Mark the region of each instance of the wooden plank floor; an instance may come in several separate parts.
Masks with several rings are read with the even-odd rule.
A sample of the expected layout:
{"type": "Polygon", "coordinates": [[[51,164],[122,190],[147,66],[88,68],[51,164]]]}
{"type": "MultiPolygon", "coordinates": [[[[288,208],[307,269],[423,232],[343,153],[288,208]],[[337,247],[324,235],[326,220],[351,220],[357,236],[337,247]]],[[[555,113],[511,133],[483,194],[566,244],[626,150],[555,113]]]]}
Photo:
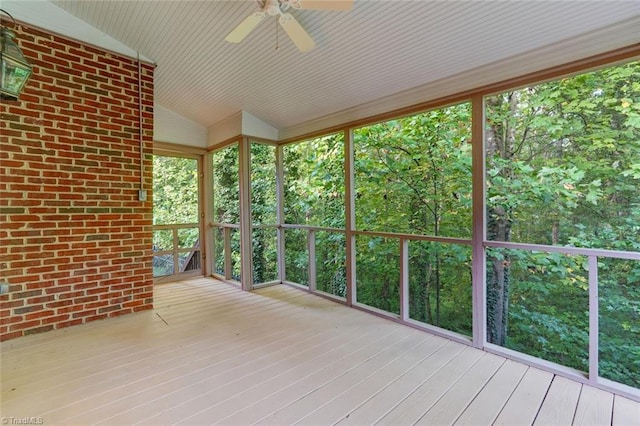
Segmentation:
{"type": "Polygon", "coordinates": [[[8,341],[1,345],[1,414],[4,424],[17,424],[26,417],[46,425],[127,424],[339,425],[539,424],[640,425],[640,403],[583,385],[525,365],[355,310],[286,286],[276,286],[249,293],[211,279],[202,278],[179,283],[157,285],[155,295],[155,310],[8,341]]]}

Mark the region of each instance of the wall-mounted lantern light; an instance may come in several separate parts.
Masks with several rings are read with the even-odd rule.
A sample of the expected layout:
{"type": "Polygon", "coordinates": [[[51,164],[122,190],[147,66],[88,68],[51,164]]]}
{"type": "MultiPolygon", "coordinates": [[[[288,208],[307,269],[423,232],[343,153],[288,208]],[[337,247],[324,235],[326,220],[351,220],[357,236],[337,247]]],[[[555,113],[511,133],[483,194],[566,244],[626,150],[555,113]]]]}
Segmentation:
{"type": "MultiPolygon", "coordinates": [[[[15,33],[10,29],[1,24],[0,31],[0,93],[0,98],[10,100],[17,100],[26,83],[32,72],[32,67],[26,59],[14,40],[15,33]]],[[[13,21],[15,26],[15,21],[9,13],[1,9],[0,11],[10,17],[13,21]]]]}

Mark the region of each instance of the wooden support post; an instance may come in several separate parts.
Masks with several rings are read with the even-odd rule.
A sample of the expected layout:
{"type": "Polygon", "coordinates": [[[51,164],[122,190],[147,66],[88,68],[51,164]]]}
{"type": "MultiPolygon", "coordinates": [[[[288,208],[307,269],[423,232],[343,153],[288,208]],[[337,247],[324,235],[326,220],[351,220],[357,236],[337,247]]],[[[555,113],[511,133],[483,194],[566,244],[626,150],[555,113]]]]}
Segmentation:
{"type": "Polygon", "coordinates": [[[276,215],[277,229],[277,252],[278,280],[282,283],[286,278],[285,255],[285,229],[281,226],[285,223],[284,212],[284,177],[283,154],[283,146],[276,146],[276,215]]]}
{"type": "Polygon", "coordinates": [[[248,291],[253,290],[252,261],[253,254],[252,245],[252,226],[250,168],[251,163],[250,152],[250,141],[247,137],[243,137],[239,144],[239,174],[240,230],[241,268],[241,286],[243,290],[248,291]]]}
{"type": "Polygon", "coordinates": [[[484,98],[480,95],[475,95],[472,99],[472,231],[472,284],[473,346],[480,349],[485,346],[487,333],[486,328],[486,272],[484,242],[486,238],[485,215],[485,163],[484,140],[484,98]]]}
{"type": "Polygon", "coordinates": [[[211,164],[212,162],[212,153],[207,153],[199,157],[199,168],[200,184],[199,188],[200,198],[200,242],[202,261],[202,275],[209,276],[215,272],[214,239],[214,229],[211,225],[213,218],[213,188],[211,164]]]}

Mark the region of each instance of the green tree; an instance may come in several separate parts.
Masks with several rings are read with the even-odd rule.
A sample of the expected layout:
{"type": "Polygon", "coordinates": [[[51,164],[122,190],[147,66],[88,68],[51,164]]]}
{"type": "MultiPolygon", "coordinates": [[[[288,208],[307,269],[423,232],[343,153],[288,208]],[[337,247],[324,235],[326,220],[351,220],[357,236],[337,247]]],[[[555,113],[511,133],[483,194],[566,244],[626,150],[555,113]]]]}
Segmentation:
{"type": "MultiPolygon", "coordinates": [[[[198,224],[198,163],[196,159],[178,157],[153,155],[153,225],[179,224],[198,224]]],[[[170,275],[174,273],[174,255],[157,255],[153,259],[154,276],[170,275]]],[[[172,250],[174,242],[172,230],[155,230],[153,237],[153,247],[154,251],[172,250]]],[[[178,230],[178,243],[181,248],[196,248],[199,243],[199,230],[197,226],[192,228],[178,230]]]]}
{"type": "MultiPolygon", "coordinates": [[[[354,133],[356,204],[356,225],[359,230],[394,232],[424,235],[470,238],[471,232],[471,175],[470,104],[466,103],[356,129],[354,133]]],[[[459,259],[465,248],[452,245],[445,248],[440,244],[416,244],[410,254],[410,316],[415,319],[470,334],[471,330],[471,291],[470,274],[462,278],[446,265],[450,259],[459,259]],[[461,322],[454,320],[453,310],[465,313],[456,317],[465,319],[461,322]],[[445,314],[447,321],[442,321],[442,308],[445,304],[449,309],[445,314]],[[454,299],[459,303],[448,303],[454,299]]],[[[398,302],[381,302],[390,298],[397,300],[399,259],[397,242],[391,247],[374,238],[358,244],[358,300],[385,309],[394,309],[398,302]],[[376,263],[388,266],[375,268],[376,263]]]]}
{"type": "MultiPolygon", "coordinates": [[[[637,61],[486,98],[486,144],[487,154],[487,235],[493,240],[612,249],[637,252],[640,248],[640,195],[638,190],[640,162],[640,67],[637,61]]],[[[488,325],[490,341],[584,370],[587,366],[588,305],[587,301],[586,260],[578,261],[575,257],[532,253],[525,255],[511,251],[491,250],[487,268],[488,325]]],[[[638,320],[638,262],[627,262],[618,271],[606,266],[611,262],[602,260],[603,272],[607,272],[607,278],[600,281],[601,306],[610,306],[615,299],[620,309],[601,311],[601,328],[609,331],[601,346],[601,353],[610,359],[613,347],[631,348],[615,358],[622,361],[616,368],[636,372],[622,377],[607,366],[612,363],[602,362],[603,375],[638,386],[637,343],[640,339],[637,328],[629,326],[629,319],[638,320]]]]}
{"type": "MultiPolygon", "coordinates": [[[[215,223],[230,225],[239,225],[240,220],[239,207],[239,146],[235,144],[212,152],[213,207],[213,219],[215,223]]],[[[231,269],[230,274],[233,279],[240,281],[241,277],[240,258],[240,232],[236,228],[225,231],[230,233],[230,247],[231,269]]],[[[214,232],[214,249],[215,269],[220,275],[225,275],[224,264],[225,255],[224,248],[224,232],[222,228],[217,228],[214,232]]]]}
{"type": "Polygon", "coordinates": [[[277,263],[276,232],[275,228],[264,228],[259,225],[276,225],[276,184],[275,161],[275,146],[257,143],[251,143],[251,214],[254,227],[252,234],[253,264],[253,283],[259,283],[271,281],[277,279],[277,263]]]}
{"type": "Polygon", "coordinates": [[[188,158],[153,155],[153,224],[171,224],[198,223],[198,173],[197,160],[188,158]]]}
{"type": "MultiPolygon", "coordinates": [[[[344,175],[344,135],[340,133],[285,146],[283,150],[284,158],[284,206],[286,223],[342,229],[345,227],[344,175]]],[[[344,234],[336,232],[315,232],[315,238],[317,283],[317,289],[342,297],[346,296],[346,259],[344,234]]],[[[286,246],[286,271],[287,279],[304,285],[308,284],[307,230],[286,230],[285,234],[286,246]]]]}

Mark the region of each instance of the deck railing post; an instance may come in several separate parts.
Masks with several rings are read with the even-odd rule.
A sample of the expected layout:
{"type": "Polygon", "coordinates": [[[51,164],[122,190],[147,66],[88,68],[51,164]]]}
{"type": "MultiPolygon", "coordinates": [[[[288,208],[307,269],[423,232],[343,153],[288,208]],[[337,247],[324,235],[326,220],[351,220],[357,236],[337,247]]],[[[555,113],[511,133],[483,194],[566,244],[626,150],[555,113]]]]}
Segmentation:
{"type": "Polygon", "coordinates": [[[597,383],[599,375],[599,317],[598,294],[598,271],[597,256],[591,254],[588,258],[588,265],[589,269],[588,273],[589,295],[589,380],[593,384],[597,383]]]}
{"type": "Polygon", "coordinates": [[[400,238],[400,311],[400,319],[406,322],[409,318],[409,239],[400,238]]]}
{"type": "Polygon", "coordinates": [[[233,275],[232,270],[231,241],[231,234],[232,228],[228,227],[223,227],[224,249],[224,275],[226,280],[231,280],[233,275]]]}
{"type": "Polygon", "coordinates": [[[308,286],[309,290],[315,292],[316,290],[316,255],[315,230],[311,229],[308,229],[307,241],[308,261],[308,286]]]}
{"type": "Polygon", "coordinates": [[[173,273],[177,275],[180,271],[179,270],[179,256],[178,249],[179,245],[178,234],[178,229],[175,227],[171,227],[172,231],[173,251],[173,273]]]}

